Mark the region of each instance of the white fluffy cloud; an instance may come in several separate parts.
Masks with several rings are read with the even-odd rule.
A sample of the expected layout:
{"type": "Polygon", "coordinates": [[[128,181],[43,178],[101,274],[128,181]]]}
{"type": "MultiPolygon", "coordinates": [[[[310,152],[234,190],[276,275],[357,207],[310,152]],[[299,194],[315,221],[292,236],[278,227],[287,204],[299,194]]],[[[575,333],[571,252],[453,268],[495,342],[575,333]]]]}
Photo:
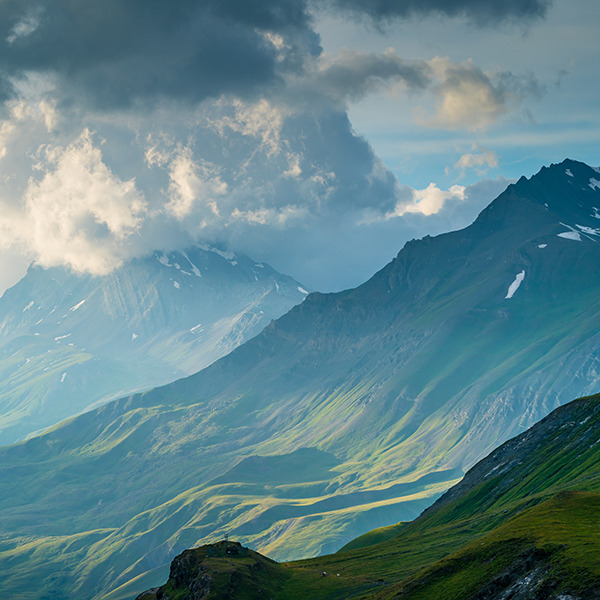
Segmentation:
{"type": "Polygon", "coordinates": [[[423,215],[428,216],[439,213],[448,201],[463,201],[465,198],[465,187],[458,185],[454,185],[448,190],[441,190],[435,183],[430,183],[427,188],[413,191],[412,202],[407,203],[405,202],[400,203],[392,214],[387,216],[387,218],[404,216],[407,213],[419,213],[423,215]]]}
{"type": "Polygon", "coordinates": [[[164,209],[173,215],[179,220],[183,220],[194,213],[199,219],[199,227],[203,228],[219,217],[218,199],[227,193],[227,184],[220,179],[217,168],[205,162],[195,163],[190,149],[184,149],[177,152],[169,164],[169,200],[164,209]]]}
{"type": "Polygon", "coordinates": [[[122,181],[112,173],[102,160],[101,151],[94,146],[89,132],[85,131],[78,139],[67,147],[47,148],[41,162],[36,166],[42,174],[39,178],[31,178],[25,191],[21,211],[4,205],[0,222],[4,240],[22,246],[43,266],[68,265],[76,271],[103,275],[121,264],[129,240],[139,232],[147,209],[143,194],[136,188],[134,180],[122,181]]]}

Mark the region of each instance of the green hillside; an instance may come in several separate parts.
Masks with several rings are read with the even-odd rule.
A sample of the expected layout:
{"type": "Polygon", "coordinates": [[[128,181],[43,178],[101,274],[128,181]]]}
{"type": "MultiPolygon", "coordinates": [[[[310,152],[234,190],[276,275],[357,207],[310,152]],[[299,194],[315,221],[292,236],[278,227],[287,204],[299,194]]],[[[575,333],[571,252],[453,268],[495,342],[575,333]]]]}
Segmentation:
{"type": "Polygon", "coordinates": [[[373,532],[372,539],[363,537],[360,549],[349,549],[315,559],[284,564],[288,575],[280,571],[273,578],[272,598],[282,600],[356,598],[366,599],[455,600],[515,598],[539,599],[570,598],[600,598],[600,395],[578,400],[556,410],[539,424],[505,444],[475,466],[431,508],[413,522],[400,526],[396,535],[377,543],[383,532],[373,532]]]}

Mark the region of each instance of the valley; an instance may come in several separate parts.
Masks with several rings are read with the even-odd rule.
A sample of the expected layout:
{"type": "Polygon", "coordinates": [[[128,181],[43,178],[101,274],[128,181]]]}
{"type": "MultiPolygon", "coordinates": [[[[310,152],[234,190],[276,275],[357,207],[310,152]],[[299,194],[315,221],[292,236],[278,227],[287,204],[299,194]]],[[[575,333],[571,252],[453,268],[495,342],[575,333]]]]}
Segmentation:
{"type": "MultiPolygon", "coordinates": [[[[254,566],[232,596],[238,598],[271,597],[275,600],[358,598],[366,600],[417,599],[453,600],[514,598],[534,600],[568,598],[589,600],[600,597],[600,572],[598,527],[600,506],[600,395],[574,401],[556,410],[526,432],[508,441],[469,470],[462,481],[451,489],[414,521],[364,536],[334,554],[303,561],[278,564],[251,553],[255,560],[267,562],[264,567],[254,566]]],[[[149,592],[139,596],[138,600],[182,598],[202,577],[204,588],[202,598],[220,598],[228,595],[224,590],[238,580],[234,575],[241,572],[247,551],[235,547],[236,542],[221,542],[187,552],[174,561],[167,586],[161,589],[162,596],[149,592]]]]}

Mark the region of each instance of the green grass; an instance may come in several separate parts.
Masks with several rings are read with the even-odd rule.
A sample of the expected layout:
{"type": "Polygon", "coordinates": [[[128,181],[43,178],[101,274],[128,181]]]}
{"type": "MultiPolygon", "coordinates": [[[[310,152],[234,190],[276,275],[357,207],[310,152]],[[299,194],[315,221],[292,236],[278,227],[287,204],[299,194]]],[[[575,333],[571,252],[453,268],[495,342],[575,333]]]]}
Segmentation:
{"type": "Polygon", "coordinates": [[[541,570],[556,592],[586,594],[591,589],[600,589],[600,537],[597,530],[600,514],[600,495],[587,492],[562,492],[527,510],[404,582],[378,595],[377,599],[397,598],[451,600],[471,597],[502,575],[512,575],[515,582],[537,571],[541,570]]]}
{"type": "MultiPolygon", "coordinates": [[[[550,584],[557,593],[585,595],[600,588],[600,537],[597,529],[600,516],[600,494],[588,492],[560,492],[482,534],[478,527],[469,528],[465,522],[433,528],[421,527],[409,534],[410,524],[403,526],[400,533],[382,543],[365,547],[358,551],[345,551],[311,560],[280,564],[267,563],[265,568],[254,567],[257,555],[250,551],[243,558],[224,560],[219,549],[225,543],[217,544],[216,549],[204,547],[194,551],[198,560],[202,560],[203,568],[189,571],[207,573],[214,579],[215,598],[231,597],[241,600],[261,598],[255,591],[260,588],[264,597],[276,600],[339,600],[343,598],[385,600],[393,598],[411,600],[466,600],[499,580],[504,581],[511,577],[513,582],[530,575],[536,569],[545,576],[544,585],[550,584]],[[239,582],[240,588],[232,587],[231,580],[239,582]]],[[[171,581],[165,588],[172,600],[184,598],[190,581],[178,587],[171,581]]],[[[372,536],[389,534],[381,531],[372,536]]]]}
{"type": "Polygon", "coordinates": [[[600,587],[600,538],[598,534],[600,512],[600,396],[575,401],[556,413],[557,417],[538,425],[534,434],[510,442],[494,456],[476,467],[481,471],[456,499],[433,508],[414,522],[399,526],[397,530],[376,530],[358,539],[336,554],[285,564],[294,574],[286,588],[288,599],[316,597],[388,598],[397,597],[415,599],[455,600],[470,597],[507,569],[519,573],[519,564],[533,557],[546,571],[548,580],[558,582],[556,590],[580,594],[600,587]],[[504,463],[509,469],[494,476],[485,476],[485,472],[504,463]],[[329,578],[320,577],[326,571],[329,578]]]}
{"type": "Polygon", "coordinates": [[[406,525],[406,523],[398,523],[398,524],[386,526],[372,530],[356,538],[343,546],[340,550],[340,552],[359,549],[374,545],[390,539],[397,535],[406,525]]]}

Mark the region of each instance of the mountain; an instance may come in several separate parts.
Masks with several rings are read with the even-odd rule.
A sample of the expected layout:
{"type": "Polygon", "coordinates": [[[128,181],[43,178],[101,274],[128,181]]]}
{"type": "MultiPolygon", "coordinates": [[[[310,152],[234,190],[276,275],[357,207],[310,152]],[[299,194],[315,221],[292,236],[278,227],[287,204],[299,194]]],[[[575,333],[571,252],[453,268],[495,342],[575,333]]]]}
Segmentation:
{"type": "Polygon", "coordinates": [[[242,254],[227,253],[211,247],[193,247],[184,252],[156,252],[146,258],[133,260],[106,276],[77,275],[64,268],[43,269],[32,265],[24,278],[0,298],[0,444],[8,444],[108,400],[170,382],[200,370],[259,332],[265,325],[305,298],[306,294],[297,282],[242,254]]]}
{"type": "Polygon", "coordinates": [[[414,521],[394,528],[398,533],[374,532],[354,542],[355,549],[296,563],[277,564],[230,541],[186,551],[172,562],[168,584],[138,596],[138,600],[185,598],[250,598],[259,587],[275,600],[290,600],[317,597],[323,600],[342,598],[468,600],[595,600],[600,598],[600,539],[597,531],[600,520],[600,394],[561,406],[526,432],[510,440],[469,470],[463,479],[414,521]],[[232,592],[222,593],[226,584],[232,592]],[[374,538],[388,538],[375,544],[374,538]]]}
{"type": "Polygon", "coordinates": [[[39,598],[41,591],[67,598],[124,599],[165,580],[171,558],[183,550],[230,536],[276,559],[307,557],[334,550],[372,528],[415,518],[482,456],[572,398],[594,392],[598,387],[600,335],[600,185],[597,171],[581,163],[566,161],[510,186],[467,229],[407,243],[390,264],[360,287],[337,294],[314,294],[233,352],[197,374],[164,387],[112,402],[38,437],[0,451],[0,518],[5,526],[0,555],[7,591],[22,591],[21,581],[35,579],[24,598],[39,598]]]}

